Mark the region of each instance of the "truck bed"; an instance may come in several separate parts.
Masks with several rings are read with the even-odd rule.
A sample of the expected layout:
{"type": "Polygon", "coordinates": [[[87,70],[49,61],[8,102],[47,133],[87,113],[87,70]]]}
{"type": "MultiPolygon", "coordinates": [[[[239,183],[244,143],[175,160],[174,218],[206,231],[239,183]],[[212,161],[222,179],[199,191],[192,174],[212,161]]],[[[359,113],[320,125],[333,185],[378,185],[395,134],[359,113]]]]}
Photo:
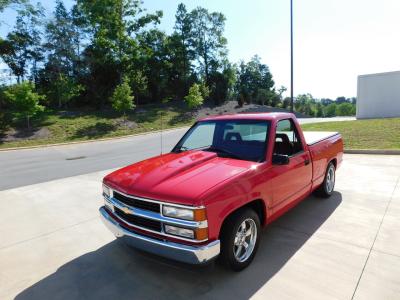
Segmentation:
{"type": "Polygon", "coordinates": [[[338,132],[318,131],[304,131],[303,134],[307,145],[312,145],[317,143],[323,140],[327,139],[331,137],[339,134],[338,132]]]}
{"type": "Polygon", "coordinates": [[[343,142],[341,136],[338,132],[314,132],[311,131],[307,132],[303,132],[304,137],[309,149],[312,158],[313,170],[313,186],[314,188],[321,184],[324,178],[325,172],[328,162],[334,158],[336,158],[335,164],[336,163],[335,167],[339,166],[342,160],[343,148],[343,142]]]}

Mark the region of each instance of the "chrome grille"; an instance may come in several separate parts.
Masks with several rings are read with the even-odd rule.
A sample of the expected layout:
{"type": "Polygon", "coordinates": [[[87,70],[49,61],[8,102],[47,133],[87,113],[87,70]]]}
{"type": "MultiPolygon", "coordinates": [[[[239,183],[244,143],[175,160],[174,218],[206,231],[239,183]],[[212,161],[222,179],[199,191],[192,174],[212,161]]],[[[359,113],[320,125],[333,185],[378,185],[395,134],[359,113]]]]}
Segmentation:
{"type": "Polygon", "coordinates": [[[120,209],[116,207],[113,209],[115,210],[115,214],[123,220],[133,225],[139,226],[144,228],[151,229],[151,230],[161,232],[162,227],[161,222],[154,220],[149,219],[125,213],[120,209]]]}
{"type": "Polygon", "coordinates": [[[160,204],[137,199],[133,197],[128,197],[119,193],[116,191],[113,192],[113,197],[119,201],[129,206],[137,208],[154,212],[160,213],[160,204]]]}

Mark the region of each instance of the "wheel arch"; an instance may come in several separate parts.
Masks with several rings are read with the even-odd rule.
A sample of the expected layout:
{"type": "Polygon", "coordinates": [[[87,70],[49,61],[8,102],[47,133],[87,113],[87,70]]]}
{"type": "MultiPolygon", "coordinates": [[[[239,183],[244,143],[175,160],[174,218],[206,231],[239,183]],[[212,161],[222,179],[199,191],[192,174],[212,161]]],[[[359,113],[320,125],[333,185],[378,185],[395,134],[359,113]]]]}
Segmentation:
{"type": "Polygon", "coordinates": [[[260,222],[261,226],[265,226],[267,218],[267,211],[266,204],[264,200],[260,198],[259,198],[248,202],[242,206],[238,207],[229,213],[224,219],[221,225],[219,235],[221,235],[221,233],[225,225],[229,219],[230,218],[238,212],[246,208],[249,208],[256,212],[260,219],[260,222]]]}
{"type": "Polygon", "coordinates": [[[337,158],[335,157],[336,158],[332,158],[328,163],[328,165],[331,163],[333,163],[336,170],[337,166],[337,158]]]}

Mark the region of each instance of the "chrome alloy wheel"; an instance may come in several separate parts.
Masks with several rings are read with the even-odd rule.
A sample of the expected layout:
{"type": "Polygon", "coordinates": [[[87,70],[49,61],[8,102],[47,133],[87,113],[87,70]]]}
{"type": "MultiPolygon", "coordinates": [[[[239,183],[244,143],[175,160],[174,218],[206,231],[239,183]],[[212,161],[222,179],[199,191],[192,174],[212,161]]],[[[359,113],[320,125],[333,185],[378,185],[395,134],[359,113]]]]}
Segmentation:
{"type": "Polygon", "coordinates": [[[328,170],[327,172],[326,183],[326,190],[329,194],[333,191],[335,183],[335,170],[333,165],[331,165],[328,170]]]}
{"type": "Polygon", "coordinates": [[[243,221],[239,227],[234,240],[233,251],[235,258],[238,262],[243,262],[247,260],[253,252],[257,239],[257,228],[255,223],[253,219],[248,218],[243,221]]]}

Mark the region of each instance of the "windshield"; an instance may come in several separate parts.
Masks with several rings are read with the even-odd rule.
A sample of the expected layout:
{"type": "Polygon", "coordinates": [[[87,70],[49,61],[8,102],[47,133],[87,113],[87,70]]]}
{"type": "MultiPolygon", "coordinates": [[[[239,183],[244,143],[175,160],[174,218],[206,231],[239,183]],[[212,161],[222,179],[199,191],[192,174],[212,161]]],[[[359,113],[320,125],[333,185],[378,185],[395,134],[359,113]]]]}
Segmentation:
{"type": "Polygon", "coordinates": [[[196,123],[184,136],[174,148],[172,152],[179,152],[196,149],[215,152],[219,155],[238,159],[254,161],[263,161],[265,157],[267,136],[269,131],[269,122],[261,120],[214,120],[210,121],[201,121],[196,123]]]}

